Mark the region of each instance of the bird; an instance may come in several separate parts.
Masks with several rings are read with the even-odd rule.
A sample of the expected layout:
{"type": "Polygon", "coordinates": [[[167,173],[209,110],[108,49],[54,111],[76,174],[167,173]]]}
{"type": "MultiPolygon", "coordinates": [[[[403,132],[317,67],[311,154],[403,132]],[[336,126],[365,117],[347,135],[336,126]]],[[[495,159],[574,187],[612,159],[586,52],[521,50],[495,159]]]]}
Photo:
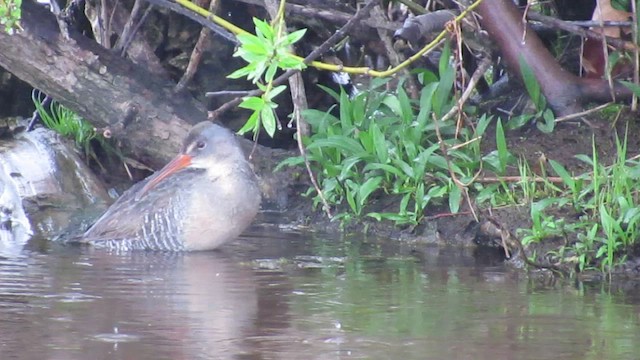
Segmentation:
{"type": "Polygon", "coordinates": [[[236,135],[226,128],[207,120],[194,126],[184,140],[179,154],[160,170],[133,186],[119,197],[107,210],[81,237],[80,242],[99,247],[117,250],[202,251],[215,249],[239,236],[253,221],[260,208],[261,194],[256,175],[246,159],[236,135]]]}

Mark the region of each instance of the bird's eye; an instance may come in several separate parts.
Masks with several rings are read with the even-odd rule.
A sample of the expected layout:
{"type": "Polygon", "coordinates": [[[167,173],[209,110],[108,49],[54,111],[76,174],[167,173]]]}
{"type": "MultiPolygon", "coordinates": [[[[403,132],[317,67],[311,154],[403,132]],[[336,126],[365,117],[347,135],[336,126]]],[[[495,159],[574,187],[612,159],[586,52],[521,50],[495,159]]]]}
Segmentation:
{"type": "Polygon", "coordinates": [[[201,150],[205,148],[206,146],[206,142],[204,141],[197,141],[196,143],[196,147],[201,150]]]}

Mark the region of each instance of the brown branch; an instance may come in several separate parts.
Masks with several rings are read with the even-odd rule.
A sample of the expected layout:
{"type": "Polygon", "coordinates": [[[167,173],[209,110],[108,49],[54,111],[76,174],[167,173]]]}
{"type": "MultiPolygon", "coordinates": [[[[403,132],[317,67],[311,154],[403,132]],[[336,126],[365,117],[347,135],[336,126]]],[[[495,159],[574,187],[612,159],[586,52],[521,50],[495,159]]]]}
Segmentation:
{"type": "MultiPolygon", "coordinates": [[[[204,26],[200,32],[199,37],[193,49],[185,72],[177,84],[174,91],[179,92],[183,90],[191,80],[195,74],[201,61],[205,46],[210,36],[210,30],[204,26]]],[[[218,0],[211,0],[208,10],[213,14],[216,14],[219,3],[218,0]]]]}
{"type": "Polygon", "coordinates": [[[135,21],[138,17],[142,8],[143,0],[136,0],[129,16],[125,24],[121,34],[114,46],[114,50],[120,53],[120,56],[124,56],[126,49],[125,44],[131,40],[135,34],[134,27],[135,21]]]}

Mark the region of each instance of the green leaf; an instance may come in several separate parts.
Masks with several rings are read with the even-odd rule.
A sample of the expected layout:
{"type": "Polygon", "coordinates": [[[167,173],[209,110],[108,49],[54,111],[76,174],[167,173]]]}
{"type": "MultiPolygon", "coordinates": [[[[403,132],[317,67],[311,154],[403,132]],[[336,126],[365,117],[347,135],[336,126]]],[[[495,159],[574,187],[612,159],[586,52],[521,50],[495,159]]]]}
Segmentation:
{"type": "Polygon", "coordinates": [[[438,86],[438,83],[430,83],[421,90],[420,106],[420,110],[416,119],[417,123],[417,130],[421,132],[426,124],[430,119],[433,97],[434,94],[438,86]]]}
{"type": "Polygon", "coordinates": [[[287,57],[282,57],[278,59],[278,65],[283,69],[297,69],[301,70],[307,67],[306,66],[301,60],[292,56],[285,56],[287,57]]]}
{"type": "Polygon", "coordinates": [[[319,139],[312,142],[307,148],[312,149],[325,147],[341,149],[348,155],[352,155],[366,152],[359,142],[349,137],[342,135],[333,135],[323,139],[319,139]]]}
{"type": "Polygon", "coordinates": [[[258,121],[260,113],[259,111],[254,111],[251,115],[247,121],[239,131],[238,129],[238,133],[242,135],[250,131],[258,130],[257,129],[258,121]]]}
{"type": "Polygon", "coordinates": [[[439,144],[434,144],[428,148],[421,150],[417,157],[414,161],[414,169],[415,173],[422,177],[423,177],[426,171],[426,165],[433,154],[439,147],[439,144]]]}
{"type": "Polygon", "coordinates": [[[438,168],[443,170],[447,170],[449,169],[449,165],[444,157],[440,155],[433,154],[427,158],[427,163],[432,165],[438,168]]]}
{"type": "Polygon", "coordinates": [[[340,101],[340,94],[339,94],[334,90],[326,86],[320,84],[316,85],[319,87],[328,94],[336,101],[340,101]]]}
{"type": "Polygon", "coordinates": [[[450,61],[451,51],[450,47],[450,43],[447,39],[444,43],[444,44],[439,61],[439,69],[440,78],[442,78],[442,74],[443,74],[448,71],[451,67],[449,61],[450,61]]]}
{"type": "Polygon", "coordinates": [[[351,111],[350,118],[352,119],[355,126],[366,128],[365,122],[367,117],[365,114],[365,110],[367,105],[368,97],[363,94],[356,96],[351,102],[351,111]]]}
{"type": "Polygon", "coordinates": [[[385,163],[388,161],[389,157],[388,151],[388,146],[384,135],[377,124],[375,122],[371,124],[370,131],[372,135],[373,139],[373,143],[375,148],[375,152],[380,163],[385,163]]]}
{"type": "Polygon", "coordinates": [[[439,119],[448,111],[447,105],[451,103],[452,98],[451,93],[455,79],[455,72],[453,68],[450,64],[450,46],[447,40],[443,49],[439,63],[440,79],[437,89],[432,99],[433,109],[439,119]]]}
{"type": "Polygon", "coordinates": [[[263,40],[251,34],[243,33],[236,36],[241,45],[237,52],[239,54],[256,54],[265,56],[269,54],[269,49],[266,45],[263,40]]]}
{"type": "Polygon", "coordinates": [[[506,167],[508,163],[510,154],[507,147],[505,134],[503,129],[501,120],[498,120],[496,130],[496,143],[498,158],[499,162],[498,167],[500,174],[502,175],[506,173],[506,167]]]}
{"type": "Polygon", "coordinates": [[[370,178],[362,184],[358,191],[359,201],[360,205],[363,206],[370,195],[379,188],[379,186],[383,178],[381,177],[373,177],[375,178],[370,178]]]}
{"type": "Polygon", "coordinates": [[[342,127],[343,134],[348,134],[352,132],[353,128],[353,122],[351,116],[351,103],[349,100],[348,96],[345,91],[341,87],[340,98],[340,119],[342,127]]]}
{"type": "Polygon", "coordinates": [[[245,77],[251,73],[254,68],[255,67],[251,67],[248,66],[241,68],[228,75],[227,74],[227,78],[234,79],[242,78],[245,77]]]}
{"type": "Polygon", "coordinates": [[[400,106],[401,111],[399,114],[406,123],[410,123],[414,118],[413,110],[411,104],[410,100],[405,91],[404,88],[400,87],[397,95],[400,106]]]}
{"type": "Polygon", "coordinates": [[[388,94],[383,97],[382,103],[386,105],[396,116],[401,116],[402,112],[402,109],[399,98],[397,96],[390,94],[388,94]]]}
{"type": "Polygon", "coordinates": [[[364,167],[363,171],[366,172],[374,170],[381,170],[387,173],[393,174],[399,178],[404,178],[406,175],[398,168],[388,164],[374,163],[369,163],[364,167]]]}
{"type": "Polygon", "coordinates": [[[305,34],[307,30],[308,29],[301,29],[290,33],[286,36],[286,40],[284,41],[284,45],[291,45],[299,41],[305,34]]]}
{"type": "Polygon", "coordinates": [[[329,127],[333,126],[335,124],[339,123],[339,119],[329,113],[313,109],[307,109],[302,112],[303,117],[313,128],[314,132],[318,134],[326,134],[329,127]]]}
{"type": "Polygon", "coordinates": [[[507,123],[506,128],[511,130],[518,129],[527,124],[533,117],[534,119],[534,115],[530,114],[520,114],[509,119],[507,123]]]}
{"type": "Polygon", "coordinates": [[[531,68],[521,54],[518,59],[520,67],[521,74],[526,88],[529,95],[533,103],[537,110],[542,110],[541,105],[541,95],[540,86],[536,77],[531,68]]]}
{"type": "Polygon", "coordinates": [[[274,170],[276,172],[280,170],[285,167],[295,167],[304,164],[304,158],[301,156],[292,156],[294,157],[289,157],[283,160],[279,163],[277,165],[274,170]]]}
{"type": "Polygon", "coordinates": [[[573,156],[577,159],[587,164],[592,167],[596,165],[595,164],[592,158],[586,155],[582,154],[578,154],[578,155],[573,156]]]}
{"type": "Polygon", "coordinates": [[[238,107],[257,111],[261,111],[265,106],[265,101],[261,97],[257,97],[253,96],[254,97],[248,97],[244,98],[242,102],[238,105],[238,107]]]}
{"type": "Polygon", "coordinates": [[[280,85],[271,89],[271,90],[268,94],[268,100],[271,100],[277,96],[284,91],[288,87],[285,85],[280,85]]]}
{"type": "Polygon", "coordinates": [[[421,182],[417,184],[415,191],[415,213],[423,213],[424,210],[429,201],[428,197],[425,197],[424,190],[424,184],[425,183],[421,182]]]}
{"type": "Polygon", "coordinates": [[[415,174],[413,168],[406,162],[401,159],[395,159],[391,162],[403,171],[408,177],[413,178],[415,174]]]}
{"type": "Polygon", "coordinates": [[[374,143],[373,140],[373,136],[371,132],[363,131],[359,131],[358,134],[358,138],[367,153],[375,153],[374,143]]]}
{"type": "Polygon", "coordinates": [[[449,207],[451,212],[455,214],[456,213],[458,213],[460,206],[462,198],[462,193],[460,187],[459,187],[454,184],[451,185],[451,190],[449,194],[449,207]]]}
{"type": "Polygon", "coordinates": [[[488,116],[485,114],[483,114],[478,121],[476,125],[475,131],[475,135],[478,136],[483,136],[486,130],[486,129],[491,122],[492,118],[492,116],[488,116]]]}
{"type": "Polygon", "coordinates": [[[274,110],[268,107],[264,107],[260,112],[262,125],[269,136],[272,137],[274,136],[276,128],[276,120],[274,110]]]}
{"type": "Polygon", "coordinates": [[[551,109],[548,108],[543,111],[543,122],[537,122],[536,125],[540,131],[544,132],[545,133],[552,133],[554,129],[555,125],[555,117],[551,109]]]}
{"type": "Polygon", "coordinates": [[[271,83],[273,80],[278,69],[278,64],[274,62],[275,63],[272,63],[268,66],[264,76],[266,83],[271,83]]]}
{"type": "Polygon", "coordinates": [[[260,19],[254,17],[253,20],[256,30],[256,34],[260,34],[262,35],[267,39],[273,39],[275,36],[275,32],[272,26],[267,22],[260,19]]]}
{"type": "Polygon", "coordinates": [[[550,165],[555,172],[563,181],[565,185],[572,189],[574,189],[576,184],[576,182],[573,178],[565,168],[565,167],[556,161],[550,159],[549,162],[550,165]]]}
{"type": "Polygon", "coordinates": [[[345,158],[341,163],[342,168],[339,176],[339,180],[343,180],[350,176],[349,172],[350,172],[353,167],[363,160],[363,158],[367,155],[363,153],[355,155],[351,156],[345,158]]]}
{"type": "Polygon", "coordinates": [[[410,223],[412,222],[406,215],[402,215],[395,213],[386,212],[384,213],[372,212],[367,214],[368,217],[371,217],[379,221],[384,220],[382,219],[393,221],[398,225],[410,223]]]}
{"type": "MultiPolygon", "coordinates": [[[[348,203],[352,211],[357,215],[359,215],[360,211],[360,209],[357,205],[355,199],[355,195],[353,191],[351,190],[349,186],[345,189],[345,195],[348,203]]],[[[352,180],[348,180],[349,183],[352,183],[352,180]]]]}

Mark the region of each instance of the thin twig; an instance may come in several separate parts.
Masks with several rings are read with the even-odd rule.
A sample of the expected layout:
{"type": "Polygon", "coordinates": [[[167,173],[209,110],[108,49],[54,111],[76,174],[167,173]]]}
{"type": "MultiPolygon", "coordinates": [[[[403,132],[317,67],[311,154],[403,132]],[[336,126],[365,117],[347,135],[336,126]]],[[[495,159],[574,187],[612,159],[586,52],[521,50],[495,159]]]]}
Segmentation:
{"type": "Polygon", "coordinates": [[[229,90],[224,90],[226,91],[206,92],[205,95],[206,97],[210,97],[229,96],[248,96],[251,92],[253,90],[239,90],[235,91],[229,90]]]}
{"type": "Polygon", "coordinates": [[[125,52],[124,44],[136,34],[133,32],[134,24],[140,13],[143,7],[144,1],[140,0],[135,0],[133,7],[126,22],[124,26],[121,34],[113,48],[116,52],[120,53],[120,56],[124,56],[125,52]]]}
{"type": "MultiPolygon", "coordinates": [[[[204,26],[200,32],[198,39],[191,53],[188,64],[185,71],[175,87],[175,93],[184,90],[195,74],[201,62],[204,51],[210,35],[210,30],[204,26]]],[[[212,14],[216,14],[219,3],[218,0],[211,0],[208,9],[212,14]]]]}
{"type": "Polygon", "coordinates": [[[601,21],[603,22],[590,20],[588,21],[562,21],[566,24],[587,28],[605,26],[603,27],[628,27],[632,26],[632,21],[601,21]]]}
{"type": "MultiPolygon", "coordinates": [[[[300,126],[296,127],[297,143],[300,154],[302,157],[308,174],[311,182],[314,188],[320,197],[323,204],[323,208],[325,211],[329,219],[333,218],[330,207],[322,191],[319,186],[312,170],[307,156],[306,149],[303,143],[302,138],[302,134],[300,126]]],[[[294,115],[297,125],[298,125],[301,118],[300,112],[294,110],[294,115]]]]}
{"type": "Polygon", "coordinates": [[[571,120],[582,117],[601,110],[615,103],[613,102],[610,102],[606,103],[584,111],[572,114],[567,115],[562,117],[556,118],[555,121],[557,123],[565,121],[571,120]]]}
{"type": "Polygon", "coordinates": [[[103,47],[107,48],[111,48],[110,38],[109,33],[110,35],[110,17],[107,16],[107,0],[101,0],[100,5],[98,18],[99,34],[95,34],[100,37],[100,41],[98,41],[103,47]]]}
{"type": "Polygon", "coordinates": [[[131,35],[124,42],[122,46],[121,54],[122,58],[124,55],[127,51],[135,37],[135,35],[139,30],[142,25],[153,9],[154,7],[151,3],[145,10],[144,14],[142,15],[140,19],[135,25],[132,30],[131,35]]]}
{"type": "Polygon", "coordinates": [[[60,6],[56,1],[50,1],[49,3],[51,7],[51,10],[55,17],[62,35],[65,40],[69,40],[70,39],[68,27],[66,22],[63,17],[63,15],[61,11],[60,6]]]}

